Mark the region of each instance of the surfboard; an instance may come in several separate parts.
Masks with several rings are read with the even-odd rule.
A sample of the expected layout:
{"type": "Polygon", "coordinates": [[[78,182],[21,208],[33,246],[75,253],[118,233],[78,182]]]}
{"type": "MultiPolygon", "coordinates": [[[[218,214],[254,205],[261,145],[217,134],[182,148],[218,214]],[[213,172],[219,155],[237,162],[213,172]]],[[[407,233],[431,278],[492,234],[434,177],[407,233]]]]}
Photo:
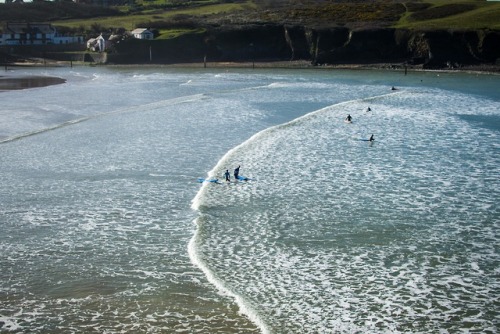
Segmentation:
{"type": "Polygon", "coordinates": [[[240,174],[237,178],[238,180],[245,181],[251,180],[253,179],[244,176],[240,176],[240,174]]]}
{"type": "Polygon", "coordinates": [[[214,183],[218,183],[219,180],[216,178],[208,179],[202,178],[198,178],[198,182],[200,183],[207,182],[214,183]]]}

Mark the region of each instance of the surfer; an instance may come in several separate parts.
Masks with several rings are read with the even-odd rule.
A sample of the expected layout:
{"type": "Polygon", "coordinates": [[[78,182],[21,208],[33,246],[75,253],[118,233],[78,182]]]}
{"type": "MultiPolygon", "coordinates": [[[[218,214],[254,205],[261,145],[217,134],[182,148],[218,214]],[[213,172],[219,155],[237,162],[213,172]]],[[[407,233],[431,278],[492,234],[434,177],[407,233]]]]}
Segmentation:
{"type": "Polygon", "coordinates": [[[348,122],[351,122],[352,120],[352,118],[350,114],[348,114],[346,118],[347,123],[348,122]]]}
{"type": "Polygon", "coordinates": [[[371,108],[369,106],[366,111],[366,112],[370,112],[371,110],[371,108]]]}
{"type": "Polygon", "coordinates": [[[228,170],[226,168],[226,172],[224,173],[225,179],[225,180],[229,182],[230,180],[230,174],[228,170]]]}
{"type": "Polygon", "coordinates": [[[372,142],[376,139],[374,139],[374,135],[372,134],[369,140],[371,142],[372,142]]]}
{"type": "Polygon", "coordinates": [[[238,179],[240,166],[238,166],[234,171],[234,175],[235,179],[238,179]]]}

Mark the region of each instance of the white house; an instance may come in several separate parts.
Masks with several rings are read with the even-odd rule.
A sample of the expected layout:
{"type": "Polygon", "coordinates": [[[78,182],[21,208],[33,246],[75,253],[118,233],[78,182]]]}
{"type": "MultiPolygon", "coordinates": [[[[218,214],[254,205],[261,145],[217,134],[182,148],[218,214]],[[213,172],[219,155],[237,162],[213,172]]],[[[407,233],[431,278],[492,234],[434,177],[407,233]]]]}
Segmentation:
{"type": "Polygon", "coordinates": [[[53,40],[56,35],[56,29],[52,25],[44,23],[26,23],[22,22],[18,23],[14,22],[9,22],[5,26],[2,37],[2,44],[7,45],[36,45],[53,44],[53,40]]]}
{"type": "Polygon", "coordinates": [[[96,46],[97,44],[96,51],[102,52],[106,50],[108,45],[109,45],[108,41],[110,36],[101,34],[96,39],[96,46]]]}
{"type": "Polygon", "coordinates": [[[131,33],[134,37],[135,38],[139,39],[152,40],[154,37],[153,33],[149,30],[145,28],[136,28],[138,29],[134,29],[131,33]]]}
{"type": "Polygon", "coordinates": [[[92,48],[94,48],[96,44],[96,39],[94,38],[89,39],[86,43],[87,49],[94,51],[96,51],[92,48]]]}
{"type": "Polygon", "coordinates": [[[116,35],[108,33],[101,33],[98,37],[89,39],[86,43],[88,49],[95,52],[106,52],[110,51],[115,43],[117,43],[124,37],[120,35],[116,35]]]}
{"type": "Polygon", "coordinates": [[[45,23],[8,22],[3,29],[3,34],[0,34],[0,45],[35,45],[58,44],[83,43],[83,37],[79,36],[61,36],[51,24],[45,23]]]}
{"type": "Polygon", "coordinates": [[[107,50],[110,47],[111,43],[109,40],[111,35],[109,34],[105,34],[101,33],[98,37],[89,39],[87,42],[87,48],[91,50],[92,51],[99,52],[103,52],[107,50]]]}

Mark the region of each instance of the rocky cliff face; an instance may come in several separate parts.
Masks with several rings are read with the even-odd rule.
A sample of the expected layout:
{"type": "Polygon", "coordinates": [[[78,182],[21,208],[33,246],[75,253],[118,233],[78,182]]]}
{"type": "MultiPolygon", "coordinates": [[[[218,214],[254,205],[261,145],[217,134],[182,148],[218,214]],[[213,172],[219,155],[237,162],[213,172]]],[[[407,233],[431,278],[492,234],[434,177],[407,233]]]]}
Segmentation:
{"type": "Polygon", "coordinates": [[[421,64],[425,67],[434,68],[500,62],[500,31],[481,30],[477,31],[415,31],[392,29],[369,29],[351,30],[341,27],[334,28],[314,29],[301,26],[261,25],[248,25],[228,28],[221,27],[208,29],[205,34],[185,35],[172,40],[154,41],[145,41],[133,40],[116,48],[118,52],[107,59],[112,63],[169,63],[215,61],[267,61],[306,60],[314,64],[379,63],[403,62],[411,64],[421,64]]]}

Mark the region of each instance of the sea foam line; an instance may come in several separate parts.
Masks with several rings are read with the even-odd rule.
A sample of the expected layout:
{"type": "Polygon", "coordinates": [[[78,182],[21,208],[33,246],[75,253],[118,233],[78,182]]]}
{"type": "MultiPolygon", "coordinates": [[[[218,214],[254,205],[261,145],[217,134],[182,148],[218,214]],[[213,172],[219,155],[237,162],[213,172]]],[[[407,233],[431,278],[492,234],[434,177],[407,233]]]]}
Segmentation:
{"type": "Polygon", "coordinates": [[[2,144],[22,139],[28,137],[58,129],[68,126],[77,124],[86,121],[116,114],[138,112],[142,111],[143,112],[161,108],[168,105],[173,105],[200,100],[206,96],[205,94],[196,94],[164,100],[154,102],[143,105],[129,107],[112,111],[100,113],[72,120],[49,127],[5,138],[0,140],[0,144],[2,144]]]}
{"type": "MultiPolygon", "coordinates": [[[[246,303],[244,298],[226,287],[222,281],[211,271],[202,259],[199,253],[197,245],[199,240],[200,230],[198,221],[199,217],[193,222],[197,225],[193,236],[188,245],[188,253],[192,263],[199,268],[205,275],[208,281],[212,284],[222,293],[234,299],[240,309],[240,312],[248,317],[256,326],[260,328],[262,333],[269,333],[267,326],[260,316],[257,311],[252,308],[246,303]]],[[[213,169],[207,173],[209,178],[213,177],[216,173],[224,165],[226,160],[233,152],[264,135],[274,130],[285,126],[292,125],[316,114],[330,110],[335,107],[349,104],[355,102],[375,100],[379,98],[402,93],[401,91],[376,96],[353,100],[346,101],[331,105],[311,112],[285,123],[269,127],[255,134],[245,141],[226,152],[213,169]]],[[[199,211],[202,200],[201,198],[208,184],[204,183],[192,201],[191,209],[199,211]]]]}
{"type": "MultiPolygon", "coordinates": [[[[302,120],[323,112],[328,111],[336,107],[347,105],[351,103],[374,100],[385,97],[404,93],[404,91],[397,91],[379,95],[360,99],[350,100],[334,104],[311,112],[294,119],[288,122],[269,127],[255,134],[240,144],[227,151],[221,159],[217,163],[213,169],[207,173],[207,178],[211,178],[216,175],[217,171],[222,169],[222,167],[225,163],[226,159],[235,151],[262,136],[279,128],[295,124],[302,120]]],[[[208,184],[204,183],[194,198],[193,197],[191,208],[197,212],[199,209],[202,195],[208,184]]]]}
{"type": "MultiPolygon", "coordinates": [[[[247,316],[251,322],[252,322],[260,329],[262,333],[266,334],[270,333],[266,325],[258,313],[251,307],[248,304],[243,297],[227,288],[222,281],[218,278],[216,276],[203,261],[196,246],[199,242],[200,228],[196,228],[195,232],[188,245],[188,253],[192,263],[200,269],[205,275],[208,281],[218,289],[220,293],[234,299],[240,310],[240,313],[247,316]]],[[[198,226],[198,218],[193,222],[198,226]]]]}
{"type": "Polygon", "coordinates": [[[2,140],[0,140],[0,144],[2,144],[18,140],[46,132],[59,129],[68,126],[76,124],[82,122],[86,121],[92,118],[93,117],[83,117],[85,118],[81,118],[69,121],[50,127],[29,132],[23,133],[19,135],[8,137],[2,140]]]}
{"type": "MultiPolygon", "coordinates": [[[[194,234],[188,245],[188,254],[191,262],[201,270],[205,275],[208,281],[213,285],[224,295],[228,296],[234,300],[238,306],[241,314],[246,315],[252,323],[253,323],[265,334],[269,333],[267,326],[260,316],[257,311],[250,307],[243,297],[232,291],[224,285],[223,281],[217,278],[215,274],[210,269],[202,259],[197,246],[199,242],[200,234],[199,222],[200,216],[194,220],[196,227],[194,234]]],[[[223,156],[212,170],[208,172],[208,178],[211,178],[219,168],[218,166],[233,152],[238,148],[261,133],[259,132],[243,143],[231,149],[223,156]]],[[[200,189],[194,198],[193,197],[191,208],[196,211],[199,211],[201,201],[201,197],[208,185],[207,183],[203,183],[200,189]]]]}

